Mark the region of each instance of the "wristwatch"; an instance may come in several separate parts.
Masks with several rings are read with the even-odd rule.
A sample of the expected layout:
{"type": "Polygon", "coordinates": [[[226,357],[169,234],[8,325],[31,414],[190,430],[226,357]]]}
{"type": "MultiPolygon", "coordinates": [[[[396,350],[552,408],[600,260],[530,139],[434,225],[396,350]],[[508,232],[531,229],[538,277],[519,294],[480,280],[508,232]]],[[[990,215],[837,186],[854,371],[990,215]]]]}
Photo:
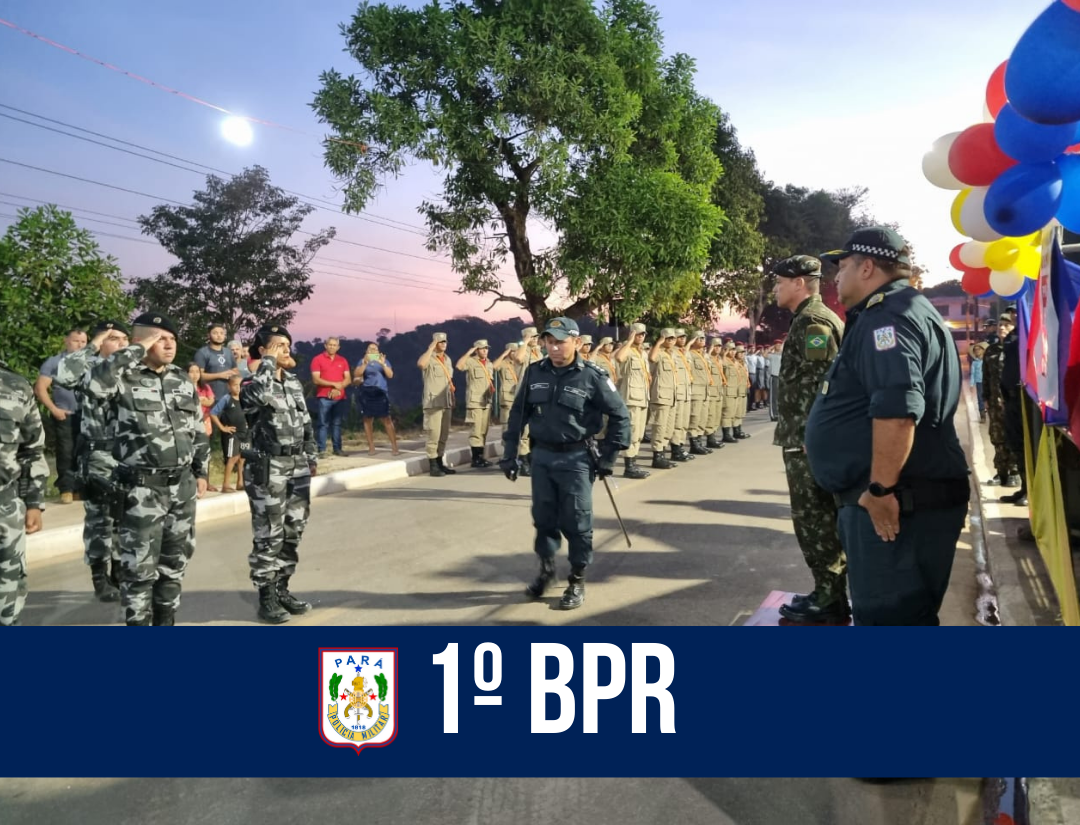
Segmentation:
{"type": "Polygon", "coordinates": [[[895,493],[898,487],[895,485],[891,487],[886,487],[877,482],[871,482],[868,487],[868,492],[874,497],[881,498],[895,493]]]}

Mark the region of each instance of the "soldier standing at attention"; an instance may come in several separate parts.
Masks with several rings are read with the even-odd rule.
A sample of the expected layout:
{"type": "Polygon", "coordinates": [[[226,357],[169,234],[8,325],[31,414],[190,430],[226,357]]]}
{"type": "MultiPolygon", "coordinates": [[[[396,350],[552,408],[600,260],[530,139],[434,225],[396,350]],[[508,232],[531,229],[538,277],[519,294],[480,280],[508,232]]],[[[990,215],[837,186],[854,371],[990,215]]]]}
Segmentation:
{"type": "Polygon", "coordinates": [[[856,230],[842,249],[819,256],[838,263],[837,292],[847,311],[847,325],[841,346],[811,410],[806,429],[806,448],[811,470],[820,485],[833,494],[838,504],[841,541],[846,554],[854,618],[856,625],[936,625],[971,493],[967,464],[953,425],[962,381],[959,357],[950,332],[929,300],[910,285],[911,251],[900,234],[884,226],[856,230]]]}
{"type": "Polygon", "coordinates": [[[513,403],[519,383],[519,368],[514,356],[519,346],[518,342],[511,342],[506,345],[506,349],[493,364],[493,369],[498,376],[498,388],[499,420],[504,426],[509,419],[509,410],[513,403]]]}
{"type": "Polygon", "coordinates": [[[30,384],[20,375],[8,369],[5,363],[0,360],[0,626],[16,626],[27,595],[26,535],[42,530],[42,507],[49,470],[44,454],[44,431],[34,392],[30,384]]]}
{"type": "Polygon", "coordinates": [[[997,475],[988,483],[1007,487],[1020,487],[1019,463],[1006,438],[1004,397],[1002,392],[1001,381],[1004,363],[1004,349],[1002,338],[1014,330],[1014,321],[1012,315],[1004,314],[1000,318],[1000,334],[991,334],[986,341],[987,346],[983,358],[983,386],[987,412],[989,434],[994,450],[993,461],[997,475]]]}
{"type": "Polygon", "coordinates": [[[720,429],[724,386],[723,367],[720,354],[722,343],[720,338],[713,338],[709,341],[707,353],[707,360],[710,377],[706,399],[706,421],[704,430],[706,438],[705,446],[714,450],[725,447],[725,443],[717,434],[720,429]]]}
{"type": "Polygon", "coordinates": [[[692,375],[688,359],[685,350],[687,337],[685,329],[677,328],[675,345],[672,350],[676,372],[676,385],[674,423],[671,438],[671,457],[673,461],[684,462],[692,460],[696,457],[686,450],[687,430],[689,425],[692,375]]]}
{"type": "Polygon", "coordinates": [[[614,350],[614,342],[612,337],[604,336],[599,342],[595,354],[591,360],[599,366],[603,367],[607,371],[614,382],[618,385],[619,381],[619,370],[618,365],[613,356],[614,350]]]}
{"type": "Polygon", "coordinates": [[[593,340],[592,335],[580,335],[580,346],[579,353],[582,358],[587,361],[591,361],[593,356],[593,340]]]}
{"type": "Polygon", "coordinates": [[[64,355],[57,366],[56,383],[75,392],[80,408],[80,430],[76,443],[76,467],[82,482],[84,513],[83,541],[85,563],[89,566],[96,598],[103,602],[114,602],[119,599],[120,555],[117,533],[118,525],[113,517],[116,503],[113,476],[117,462],[113,455],[113,447],[116,434],[116,420],[111,416],[108,402],[99,401],[86,392],[92,368],[129,344],[128,329],[119,321],[103,321],[92,330],[90,343],[86,347],[64,355]]]}
{"type": "Polygon", "coordinates": [[[652,468],[657,469],[670,469],[677,466],[663,454],[670,442],[675,424],[676,373],[675,358],[672,351],[676,340],[675,330],[671,328],[664,328],[656,345],[651,349],[649,360],[653,365],[653,374],[650,392],[649,415],[650,441],[653,453],[652,468]]]}
{"type": "Polygon", "coordinates": [[[724,380],[721,420],[721,424],[723,432],[723,443],[737,443],[734,426],[736,415],[736,409],[739,402],[738,395],[738,390],[741,374],[735,360],[736,346],[734,342],[730,340],[724,343],[722,361],[724,380]]]}
{"type": "MultiPolygon", "coordinates": [[[[532,364],[539,362],[544,357],[540,346],[540,338],[536,327],[530,326],[522,330],[522,340],[514,354],[517,363],[522,374],[532,364]]],[[[526,477],[531,476],[531,450],[528,426],[523,429],[518,446],[518,457],[520,461],[519,475],[526,477]]]]}
{"type": "Polygon", "coordinates": [[[114,477],[126,493],[118,529],[121,559],[120,600],[127,626],[172,626],[180,603],[183,577],[195,547],[195,501],[206,493],[210,450],[198,396],[186,372],[173,365],[176,354],[176,330],[170,318],[150,311],[133,321],[134,342],[93,367],[83,391],[98,402],[109,402],[109,416],[115,419],[114,477]]]}
{"type": "Polygon", "coordinates": [[[469,440],[472,455],[471,466],[475,468],[485,468],[490,466],[490,462],[484,457],[487,435],[489,430],[491,405],[494,397],[494,376],[492,364],[488,359],[489,345],[486,339],[474,341],[472,348],[456,362],[456,368],[466,374],[466,423],[471,425],[469,440]]]}
{"type": "Polygon", "coordinates": [[[422,397],[423,423],[426,439],[426,453],[429,460],[429,476],[436,477],[456,474],[456,471],[446,465],[443,458],[449,434],[452,414],[455,404],[455,388],[453,382],[452,365],[446,353],[447,337],[445,333],[435,332],[429,347],[418,360],[417,365],[423,374],[423,393],[422,397]]]}
{"type": "Polygon", "coordinates": [[[592,562],[592,482],[612,474],[618,451],[628,447],[630,434],[628,409],[605,371],[579,357],[579,328],[573,320],[561,317],[548,321],[543,336],[549,357],[529,369],[503,435],[504,452],[500,467],[512,482],[518,476],[517,447],[524,424],[531,421],[534,455],[532,486],[532,513],[536,534],[534,549],[540,560],[540,574],[526,590],[528,597],[539,598],[556,578],[554,559],[561,541],[560,533],[567,538],[571,568],[568,585],[559,604],[564,610],[580,607],[584,600],[586,569],[592,562]],[[604,415],[608,417],[607,435],[599,445],[599,457],[595,464],[587,443],[600,429],[604,415]]]}
{"type": "Polygon", "coordinates": [[[829,367],[836,356],[843,336],[844,325],[837,315],[824,304],[820,296],[820,260],[802,254],[782,261],[773,269],[776,277],[775,294],[777,305],[792,312],[793,319],[781,357],[777,423],[772,444],[782,448],[795,535],[814,582],[814,589],[809,595],[797,595],[790,604],[781,606],[780,613],[790,621],[807,622],[846,620],[850,615],[846,584],[846,561],[840,541],[837,523],[837,508],[832,495],[820,487],[814,478],[804,449],[806,422],[829,367]]]}
{"type": "Polygon", "coordinates": [[[751,385],[751,380],[746,360],[746,349],[744,345],[738,343],[735,350],[735,363],[739,372],[740,378],[737,384],[737,400],[733,425],[735,439],[746,439],[752,436],[742,431],[742,424],[748,410],[748,396],[751,385]]]}
{"type": "Polygon", "coordinates": [[[644,434],[648,415],[650,388],[650,372],[648,360],[641,347],[647,330],[644,324],[636,323],[631,325],[626,339],[615,354],[614,361],[622,367],[617,370],[619,392],[627,407],[630,418],[630,442],[624,457],[624,477],[634,479],[645,479],[651,474],[638,465],[636,461],[644,434]]]}
{"type": "Polygon", "coordinates": [[[691,398],[688,431],[691,453],[698,455],[707,455],[713,452],[705,444],[705,428],[707,423],[709,390],[713,379],[708,359],[705,353],[706,335],[702,330],[691,335],[689,342],[689,362],[691,373],[691,398]]]}

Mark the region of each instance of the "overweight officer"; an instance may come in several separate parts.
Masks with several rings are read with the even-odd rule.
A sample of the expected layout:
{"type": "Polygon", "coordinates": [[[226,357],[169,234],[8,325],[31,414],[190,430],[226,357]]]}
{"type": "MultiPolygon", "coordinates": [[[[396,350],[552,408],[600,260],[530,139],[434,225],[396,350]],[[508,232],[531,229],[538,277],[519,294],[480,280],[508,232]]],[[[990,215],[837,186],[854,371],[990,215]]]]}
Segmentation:
{"type": "Polygon", "coordinates": [[[900,234],[884,226],[856,230],[842,249],[819,256],[839,264],[838,295],[848,314],[844,339],[813,406],[806,427],[806,447],[811,469],[820,486],[833,494],[838,504],[840,536],[848,561],[848,575],[856,625],[939,625],[938,613],[948,585],[956,544],[965,521],[970,493],[966,462],[953,425],[961,386],[961,364],[951,334],[930,302],[910,285],[911,251],[900,234]]]}
{"type": "Polygon", "coordinates": [[[245,459],[244,480],[252,519],[253,545],[249,560],[251,581],[259,590],[258,617],[269,623],[278,624],[311,610],[311,605],[289,592],[289,582],[298,565],[298,549],[310,512],[310,485],[317,466],[317,453],[314,433],[301,382],[288,370],[295,366],[290,350],[292,337],[283,325],[266,325],[259,329],[250,348],[250,355],[259,361],[251,376],[241,384],[240,400],[248,425],[250,444],[240,446],[245,459]]]}
{"type": "Polygon", "coordinates": [[[627,407],[607,372],[580,357],[579,329],[575,321],[559,316],[548,321],[542,336],[548,356],[528,369],[503,434],[504,453],[499,465],[512,482],[518,475],[518,444],[524,426],[529,425],[532,444],[532,513],[536,534],[534,549],[541,561],[538,578],[525,589],[528,596],[539,599],[556,578],[554,559],[561,542],[560,533],[567,538],[571,568],[568,585],[559,604],[564,610],[580,607],[584,602],[586,569],[592,561],[592,481],[612,474],[618,451],[626,449],[630,442],[630,421],[627,407]],[[599,444],[599,459],[590,454],[587,443],[602,427],[605,414],[607,418],[606,436],[599,444]]]}

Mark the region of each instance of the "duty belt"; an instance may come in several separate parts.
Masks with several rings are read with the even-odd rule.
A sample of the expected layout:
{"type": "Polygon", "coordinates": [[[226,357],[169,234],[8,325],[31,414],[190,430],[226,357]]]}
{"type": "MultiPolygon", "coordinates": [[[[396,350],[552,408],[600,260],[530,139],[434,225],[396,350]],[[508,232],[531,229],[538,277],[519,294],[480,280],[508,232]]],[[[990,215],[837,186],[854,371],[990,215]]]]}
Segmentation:
{"type": "Polygon", "coordinates": [[[111,451],[113,446],[113,440],[89,440],[86,442],[88,451],[92,452],[107,451],[111,451]]]}
{"type": "Polygon", "coordinates": [[[303,454],[303,445],[284,445],[273,443],[265,446],[265,452],[272,456],[297,456],[303,454]]]}
{"type": "Polygon", "coordinates": [[[193,471],[189,466],[170,468],[146,468],[132,467],[128,465],[119,465],[116,469],[117,477],[121,482],[138,486],[149,486],[153,487],[170,486],[178,483],[193,471]]]}
{"type": "Polygon", "coordinates": [[[534,449],[538,448],[553,452],[569,452],[585,448],[586,444],[586,440],[566,443],[558,443],[540,442],[534,440],[531,445],[534,449]]]}

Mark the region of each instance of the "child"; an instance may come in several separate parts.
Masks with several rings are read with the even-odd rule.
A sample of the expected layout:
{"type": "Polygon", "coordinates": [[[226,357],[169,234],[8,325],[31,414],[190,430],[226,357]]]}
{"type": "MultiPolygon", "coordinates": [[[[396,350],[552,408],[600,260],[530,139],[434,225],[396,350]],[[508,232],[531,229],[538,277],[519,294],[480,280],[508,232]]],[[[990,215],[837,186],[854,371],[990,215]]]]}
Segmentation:
{"type": "Polygon", "coordinates": [[[240,390],[242,379],[240,375],[228,378],[229,393],[218,400],[211,410],[212,421],[222,433],[222,446],[225,463],[223,485],[220,492],[227,493],[244,489],[243,473],[244,467],[244,460],[240,453],[240,444],[246,441],[248,436],[247,422],[240,404],[240,390]],[[237,483],[235,488],[230,485],[234,468],[237,474],[237,483]]]}
{"type": "Polygon", "coordinates": [[[980,421],[986,421],[986,409],[985,400],[983,392],[983,357],[985,350],[985,345],[978,343],[972,347],[972,359],[970,367],[970,382],[973,387],[977,397],[979,411],[980,417],[980,421]]]}

